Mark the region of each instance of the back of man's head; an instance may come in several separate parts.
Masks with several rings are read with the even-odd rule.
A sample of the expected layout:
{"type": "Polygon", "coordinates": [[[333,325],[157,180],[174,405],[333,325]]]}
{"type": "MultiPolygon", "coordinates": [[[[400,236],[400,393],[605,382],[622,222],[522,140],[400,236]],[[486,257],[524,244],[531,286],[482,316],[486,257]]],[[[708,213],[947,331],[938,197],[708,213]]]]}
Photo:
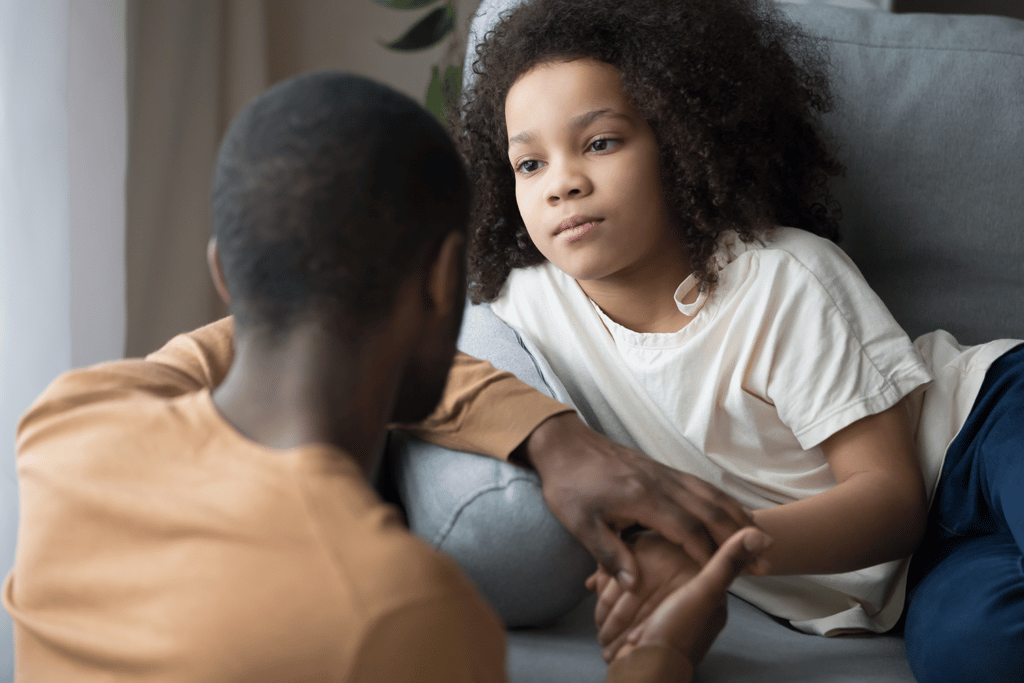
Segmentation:
{"type": "Polygon", "coordinates": [[[316,320],[350,336],[388,313],[401,282],[433,258],[447,233],[466,230],[469,202],[469,183],[453,143],[438,122],[413,100],[381,84],[346,73],[312,73],[281,82],[250,104],[232,123],[219,150],[213,189],[213,225],[233,314],[240,329],[257,328],[273,337],[302,321],[316,320]]]}

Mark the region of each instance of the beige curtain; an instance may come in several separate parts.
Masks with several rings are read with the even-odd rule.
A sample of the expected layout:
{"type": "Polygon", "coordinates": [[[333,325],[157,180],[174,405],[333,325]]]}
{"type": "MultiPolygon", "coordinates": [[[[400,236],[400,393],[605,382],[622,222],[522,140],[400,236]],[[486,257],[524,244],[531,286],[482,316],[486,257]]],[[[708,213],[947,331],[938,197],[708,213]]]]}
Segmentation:
{"type": "Polygon", "coordinates": [[[412,10],[392,9],[372,0],[135,0],[127,4],[129,121],[126,248],[127,323],[126,352],[130,357],[148,353],[179,332],[189,330],[225,314],[206,273],[205,250],[211,231],[208,202],[211,173],[220,137],[239,109],[270,85],[282,79],[310,70],[341,69],[379,79],[423,102],[433,68],[461,64],[469,21],[480,0],[448,0],[456,12],[456,30],[437,46],[417,52],[394,52],[385,46],[443,3],[412,10]]]}

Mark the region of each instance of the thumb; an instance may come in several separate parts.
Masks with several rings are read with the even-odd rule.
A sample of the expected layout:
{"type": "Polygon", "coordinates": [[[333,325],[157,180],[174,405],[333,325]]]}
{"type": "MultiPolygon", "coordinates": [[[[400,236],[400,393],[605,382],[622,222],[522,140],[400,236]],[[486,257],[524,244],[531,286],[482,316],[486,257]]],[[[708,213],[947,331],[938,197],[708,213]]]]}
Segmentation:
{"type": "Polygon", "coordinates": [[[630,590],[636,585],[638,578],[638,569],[635,559],[624,542],[608,527],[599,521],[584,538],[579,539],[585,546],[598,563],[607,573],[616,578],[619,584],[623,589],[630,590]]]}
{"type": "Polygon", "coordinates": [[[762,531],[754,527],[746,527],[735,532],[714,554],[692,581],[693,587],[703,592],[724,592],[738,576],[758,559],[762,552],[771,545],[772,539],[762,531]]]}

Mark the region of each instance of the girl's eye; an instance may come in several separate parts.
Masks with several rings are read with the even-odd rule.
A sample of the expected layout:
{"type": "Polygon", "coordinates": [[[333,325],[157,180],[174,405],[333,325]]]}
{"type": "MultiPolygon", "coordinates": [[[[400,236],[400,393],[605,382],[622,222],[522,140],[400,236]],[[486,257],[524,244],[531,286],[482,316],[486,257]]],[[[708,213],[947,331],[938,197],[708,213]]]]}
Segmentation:
{"type": "Polygon", "coordinates": [[[602,138],[593,141],[588,147],[589,151],[600,152],[606,151],[619,142],[617,140],[609,138],[602,138]]]}
{"type": "Polygon", "coordinates": [[[521,162],[515,168],[516,172],[526,174],[530,174],[536,171],[540,165],[540,161],[528,159],[521,162]]]}

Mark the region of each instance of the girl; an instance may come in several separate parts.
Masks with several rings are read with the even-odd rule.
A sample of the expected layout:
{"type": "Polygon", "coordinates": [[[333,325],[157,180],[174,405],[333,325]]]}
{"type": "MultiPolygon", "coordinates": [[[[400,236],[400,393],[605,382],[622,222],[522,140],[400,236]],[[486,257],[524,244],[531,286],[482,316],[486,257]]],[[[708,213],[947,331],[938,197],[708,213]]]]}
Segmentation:
{"type": "MultiPolygon", "coordinates": [[[[666,463],[700,476],[755,510],[755,522],[776,540],[765,556],[776,576],[741,578],[733,592],[804,631],[828,635],[854,631],[882,632],[895,626],[909,594],[906,639],[912,669],[920,680],[1009,679],[1024,665],[1024,456],[1024,346],[1010,339],[964,350],[946,333],[932,333],[912,344],[833,239],[838,237],[838,212],[826,180],[842,172],[814,116],[832,107],[825,58],[819,46],[782,19],[771,3],[746,0],[533,0],[512,11],[484,40],[454,129],[478,186],[473,214],[470,261],[471,296],[529,337],[547,358],[591,426],[666,463]],[[944,462],[945,471],[927,528],[928,502],[944,462]],[[907,593],[908,557],[923,538],[907,593]]],[[[661,593],[649,582],[637,595],[624,593],[605,575],[598,617],[611,656],[624,641],[615,634],[634,617],[641,620],[661,593]]]]}

